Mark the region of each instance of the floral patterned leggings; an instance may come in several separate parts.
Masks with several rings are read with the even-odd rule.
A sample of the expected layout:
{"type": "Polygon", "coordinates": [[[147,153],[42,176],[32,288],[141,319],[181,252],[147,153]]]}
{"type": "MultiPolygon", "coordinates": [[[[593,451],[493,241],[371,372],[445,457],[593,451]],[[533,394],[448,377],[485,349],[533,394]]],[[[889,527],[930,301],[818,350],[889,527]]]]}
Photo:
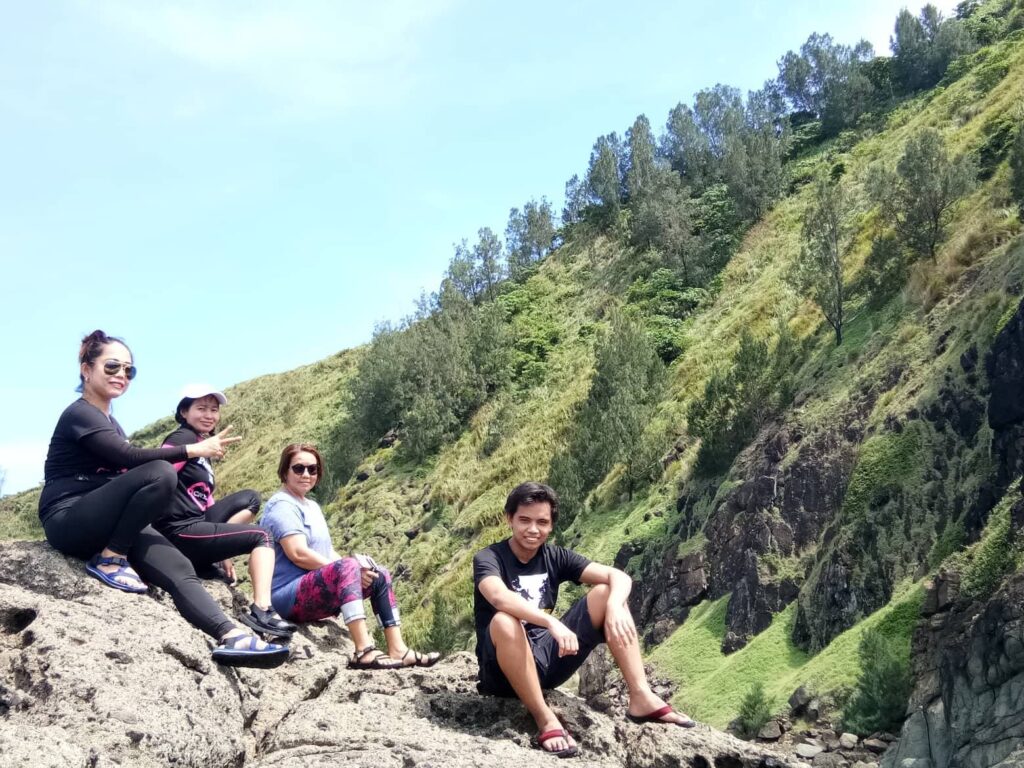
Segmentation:
{"type": "Polygon", "coordinates": [[[390,572],[385,567],[379,567],[377,577],[365,591],[361,585],[361,569],[357,559],[350,557],[345,557],[306,574],[300,579],[293,608],[287,618],[299,622],[308,622],[336,616],[340,613],[345,624],[366,618],[362,600],[368,598],[378,622],[384,628],[400,626],[399,612],[393,589],[390,572]]]}

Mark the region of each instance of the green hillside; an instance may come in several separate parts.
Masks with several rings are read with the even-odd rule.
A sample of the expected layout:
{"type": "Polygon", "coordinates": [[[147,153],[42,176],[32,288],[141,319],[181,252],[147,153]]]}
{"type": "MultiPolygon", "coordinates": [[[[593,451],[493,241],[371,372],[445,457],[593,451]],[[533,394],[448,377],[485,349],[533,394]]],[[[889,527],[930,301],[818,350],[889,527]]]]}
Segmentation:
{"type": "MultiPolygon", "coordinates": [[[[223,492],[249,486],[270,493],[280,448],[288,441],[311,438],[322,446],[331,466],[320,497],[340,551],[366,550],[397,573],[402,614],[411,642],[449,647],[472,646],[472,555],[505,534],[502,503],[510,487],[525,479],[551,480],[566,497],[566,523],[558,536],[591,558],[619,563],[634,576],[651,663],[680,683],[676,702],[709,723],[726,725],[753,681],[761,680],[778,708],[801,683],[842,703],[859,677],[858,640],[867,628],[878,628],[906,658],[925,578],[944,562],[967,568],[980,595],[1016,563],[997,527],[1007,506],[984,410],[986,383],[983,360],[998,332],[1021,303],[1024,257],[1014,147],[1020,145],[1024,79],[1024,11],[1014,2],[990,2],[962,8],[962,29],[971,36],[931,88],[899,94],[900,59],[850,65],[872,83],[886,80],[892,93],[834,127],[828,103],[814,115],[790,106],[766,133],[743,132],[742,139],[778,152],[778,173],[752,196],[735,183],[726,152],[714,184],[660,153],[661,166],[641,185],[638,120],[629,133],[628,170],[609,199],[600,186],[602,156],[615,142],[598,140],[588,175],[589,197],[559,228],[555,248],[511,264],[507,274],[466,287],[464,270],[486,262],[487,243],[457,253],[442,288],[407,321],[379,331],[372,344],[288,373],[254,379],[231,388],[226,418],[245,439],[217,472],[223,492]],[[950,204],[934,258],[915,253],[874,184],[884,168],[897,179],[901,161],[926,129],[936,129],[948,157],[970,159],[971,184],[950,204]],[[845,295],[842,343],[794,274],[809,246],[806,223],[818,205],[819,179],[845,195],[841,273],[845,295]],[[697,552],[706,557],[707,590],[685,606],[657,607],[668,565],[697,552]],[[817,495],[749,501],[747,489],[767,474],[790,489],[820,485],[817,495]],[[730,603],[740,582],[774,614],[766,626],[756,625],[758,611],[730,603]],[[739,636],[738,651],[723,653],[729,631],[739,636]],[[683,236],[667,224],[685,209],[683,236]],[[377,441],[393,427],[399,439],[385,448],[377,441]],[[837,597],[838,571],[849,595],[837,597]]],[[[0,538],[38,537],[34,491],[0,500],[0,538]]],[[[171,429],[167,418],[135,436],[151,443],[171,429]]],[[[742,179],[763,155],[748,147],[742,179]]]]}

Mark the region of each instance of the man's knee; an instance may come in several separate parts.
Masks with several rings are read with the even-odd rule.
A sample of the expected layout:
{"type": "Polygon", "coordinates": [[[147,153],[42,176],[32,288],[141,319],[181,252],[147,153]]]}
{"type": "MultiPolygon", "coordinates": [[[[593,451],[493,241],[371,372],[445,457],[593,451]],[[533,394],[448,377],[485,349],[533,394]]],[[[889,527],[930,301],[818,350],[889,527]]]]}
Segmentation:
{"type": "Polygon", "coordinates": [[[510,614],[503,612],[497,612],[489,624],[489,630],[492,641],[496,647],[523,639],[525,635],[521,621],[510,614]]]}
{"type": "Polygon", "coordinates": [[[606,584],[599,584],[594,586],[587,592],[587,597],[588,603],[595,602],[599,602],[603,604],[607,603],[610,592],[610,587],[606,584]]]}

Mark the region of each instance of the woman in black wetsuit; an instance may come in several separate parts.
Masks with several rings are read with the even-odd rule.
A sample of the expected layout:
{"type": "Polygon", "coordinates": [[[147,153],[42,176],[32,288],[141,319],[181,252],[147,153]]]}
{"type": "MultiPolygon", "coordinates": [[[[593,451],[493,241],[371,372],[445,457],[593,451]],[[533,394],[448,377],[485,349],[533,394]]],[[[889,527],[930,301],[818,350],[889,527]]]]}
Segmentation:
{"type": "MultiPolygon", "coordinates": [[[[177,474],[177,488],[173,505],[153,525],[189,558],[199,573],[212,568],[214,563],[223,561],[225,576],[234,581],[234,568],[230,558],[249,553],[249,570],[255,600],[240,618],[243,623],[260,632],[277,637],[290,637],[297,626],[282,619],[271,605],[271,581],[274,571],[275,553],[269,534],[259,526],[251,524],[261,504],[260,494],[250,489],[238,491],[218,501],[214,500],[215,477],[209,457],[198,456],[173,463],[177,474]]],[[[180,427],[164,439],[163,447],[197,445],[214,434],[220,419],[220,406],[226,404],[226,397],[208,384],[186,385],[174,414],[180,427]]]]}
{"type": "Polygon", "coordinates": [[[39,504],[40,519],[48,542],[62,553],[88,560],[87,572],[107,585],[128,592],[146,592],[144,580],[168,591],[182,617],[220,642],[213,652],[214,661],[235,666],[274,667],[286,661],[288,648],[264,642],[234,625],[202,586],[189,560],[149,524],[172,505],[177,476],[170,462],[196,457],[221,457],[227,445],[239,439],[216,435],[194,445],[146,450],[132,445],[111,413],[111,402],[125,392],[136,373],[131,352],[123,341],[96,330],[84,338],[79,351],[81,396],[60,415],[51,440],[45,464],[45,482],[39,504]]]}

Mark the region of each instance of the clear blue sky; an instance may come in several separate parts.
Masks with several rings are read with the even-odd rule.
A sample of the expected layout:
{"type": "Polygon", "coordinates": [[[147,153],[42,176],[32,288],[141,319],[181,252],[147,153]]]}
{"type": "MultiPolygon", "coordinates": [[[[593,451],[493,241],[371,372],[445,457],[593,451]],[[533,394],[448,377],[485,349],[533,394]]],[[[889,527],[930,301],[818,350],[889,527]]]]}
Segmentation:
{"type": "Polygon", "coordinates": [[[77,341],[96,326],[128,339],[141,373],[114,411],[129,432],[171,411],[183,383],[202,379],[223,387],[263,374],[290,369],[368,340],[376,323],[406,315],[420,291],[436,289],[456,242],[486,225],[503,234],[510,208],[543,194],[560,209],[565,180],[584,171],[595,136],[625,129],[643,112],[659,134],[671,107],[717,81],[752,90],[776,74],[775,60],[818,30],[849,44],[864,36],[883,54],[898,10],[898,0],[683,2],[392,2],[137,2],[133,0],[59,0],[44,3],[4,1],[0,43],[0,331],[6,353],[0,398],[9,405],[0,420],[0,467],[7,469],[6,493],[40,482],[46,445],[59,412],[75,397],[77,341]]]}

